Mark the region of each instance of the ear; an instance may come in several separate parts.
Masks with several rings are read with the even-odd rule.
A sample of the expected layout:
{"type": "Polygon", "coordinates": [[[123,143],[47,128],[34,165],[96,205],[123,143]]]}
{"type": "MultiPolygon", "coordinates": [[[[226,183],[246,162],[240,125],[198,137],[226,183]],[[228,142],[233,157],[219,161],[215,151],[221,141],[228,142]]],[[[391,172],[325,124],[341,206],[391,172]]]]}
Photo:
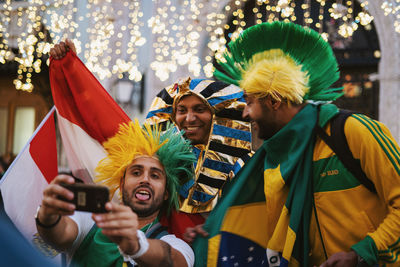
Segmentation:
{"type": "Polygon", "coordinates": [[[271,109],[275,111],[278,110],[282,103],[282,101],[274,99],[274,98],[270,96],[272,95],[268,95],[268,96],[259,99],[260,103],[261,103],[266,106],[267,106],[271,109]]]}
{"type": "Polygon", "coordinates": [[[268,96],[270,104],[273,110],[276,110],[274,111],[278,110],[282,103],[282,101],[281,100],[277,100],[274,98],[270,96],[268,96]]]}
{"type": "Polygon", "coordinates": [[[164,197],[164,201],[168,199],[169,198],[169,194],[168,190],[165,190],[164,197]]]}
{"type": "Polygon", "coordinates": [[[120,184],[119,186],[121,193],[123,191],[124,183],[126,174],[126,170],[125,170],[124,174],[120,180],[120,184]]]}

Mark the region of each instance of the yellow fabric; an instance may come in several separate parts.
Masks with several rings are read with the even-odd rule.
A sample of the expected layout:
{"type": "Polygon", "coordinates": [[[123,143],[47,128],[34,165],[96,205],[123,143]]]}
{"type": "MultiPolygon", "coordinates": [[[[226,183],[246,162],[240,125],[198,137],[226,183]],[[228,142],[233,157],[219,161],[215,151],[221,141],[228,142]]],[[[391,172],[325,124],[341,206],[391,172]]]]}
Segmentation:
{"type": "Polygon", "coordinates": [[[292,229],[288,227],[286,239],[284,249],[282,254],[283,258],[290,259],[292,254],[293,248],[296,238],[296,234],[292,229]]]}
{"type": "MultiPolygon", "coordinates": [[[[399,153],[400,149],[386,126],[381,123],[375,121],[378,127],[371,127],[374,134],[381,130],[384,134],[377,134],[379,140],[389,154],[382,153],[376,142],[368,142],[366,137],[368,133],[365,128],[361,128],[362,134],[362,138],[357,140],[354,136],[350,135],[348,139],[349,145],[353,152],[354,158],[361,158],[361,165],[364,171],[367,175],[374,183],[379,196],[385,203],[388,208],[388,213],[382,224],[376,230],[369,234],[374,241],[379,251],[383,251],[399,242],[400,232],[400,176],[398,171],[393,167],[393,163],[399,169],[399,153]],[[395,145],[395,150],[389,148],[390,144],[395,145]],[[369,146],[360,146],[359,143],[365,143],[369,146]]],[[[351,131],[351,128],[356,127],[355,119],[353,117],[345,126],[345,133],[351,131]]],[[[365,123],[365,116],[362,120],[359,115],[355,115],[365,123]]],[[[397,245],[396,253],[399,253],[399,245],[397,245]]],[[[396,266],[400,266],[399,260],[396,266]]]]}
{"type": "Polygon", "coordinates": [[[265,248],[267,247],[267,230],[265,225],[258,223],[261,221],[266,221],[267,215],[264,202],[260,202],[258,203],[254,203],[243,205],[231,207],[227,212],[224,219],[224,222],[221,228],[221,231],[229,232],[246,238],[256,243],[265,248]],[[239,218],[248,218],[248,220],[242,220],[239,218]]]}
{"type": "Polygon", "coordinates": [[[221,235],[217,235],[209,239],[208,244],[209,242],[208,251],[207,266],[210,267],[217,267],[219,249],[221,237],[221,235]]]}
{"type": "MultiPolygon", "coordinates": [[[[277,251],[283,251],[285,242],[288,235],[288,228],[290,216],[288,211],[286,207],[284,206],[281,213],[277,223],[276,222],[276,227],[273,228],[277,230],[274,232],[279,234],[272,235],[268,243],[268,248],[277,251]]],[[[290,255],[284,255],[289,257],[285,257],[286,259],[290,258],[290,255]]]]}
{"type": "MultiPolygon", "coordinates": [[[[362,169],[373,182],[377,190],[377,194],[372,193],[362,185],[342,190],[319,192],[314,193],[316,207],[322,236],[328,256],[341,251],[349,251],[351,246],[362,240],[368,235],[373,239],[379,252],[379,256],[388,256],[393,261],[400,249],[400,177],[395,167],[399,162],[396,157],[400,148],[395,142],[388,129],[382,124],[376,121],[368,121],[375,124],[375,129],[370,130],[356,118],[348,117],[345,126],[345,132],[349,145],[354,157],[360,160],[362,169]],[[373,135],[374,131],[378,139],[389,153],[384,151],[373,135]]],[[[283,227],[288,216],[281,212],[287,196],[287,190],[285,186],[279,168],[266,170],[264,174],[265,180],[265,190],[267,210],[267,233],[268,247],[275,250],[282,251],[284,237],[272,237],[272,233],[275,227],[283,227]]],[[[310,266],[318,265],[325,261],[325,258],[314,212],[311,219],[309,235],[310,241],[310,266]]],[[[331,158],[335,154],[322,140],[318,138],[315,145],[313,159],[315,161],[331,158]]],[[[394,266],[400,266],[400,262],[391,264],[380,260],[379,265],[394,266]]],[[[324,170],[325,176],[321,175],[321,180],[329,175],[328,169],[324,170]]],[[[324,128],[330,135],[330,123],[324,128]]],[[[366,120],[364,116],[359,120],[366,120]]],[[[292,259],[289,265],[294,264],[292,259]]]]}
{"type": "MultiPolygon", "coordinates": [[[[274,237],[272,240],[272,236],[276,226],[278,225],[278,221],[284,212],[284,206],[288,193],[288,188],[283,185],[285,185],[284,181],[280,172],[280,164],[276,169],[266,169],[264,172],[264,191],[266,199],[267,221],[266,230],[267,228],[267,239],[268,247],[273,250],[282,251],[284,243],[284,236],[274,237]]],[[[280,226],[288,228],[288,219],[285,225],[282,220],[280,226]]]]}
{"type": "MultiPolygon", "coordinates": [[[[316,146],[315,144],[313,155],[313,160],[314,162],[321,159],[324,159],[332,157],[334,155],[332,151],[329,146],[327,146],[323,140],[319,139],[317,139],[316,146]]],[[[329,136],[330,136],[331,127],[329,122],[328,125],[326,125],[324,129],[329,136]]]]}
{"type": "MultiPolygon", "coordinates": [[[[314,194],[319,223],[322,235],[328,256],[341,251],[349,251],[351,246],[364,238],[367,233],[374,231],[382,220],[386,214],[386,210],[382,208],[382,204],[376,196],[361,185],[354,188],[344,190],[325,192],[320,192],[314,194]],[[342,203],[348,203],[346,206],[342,203]]],[[[318,230],[316,226],[315,217],[312,216],[310,230],[310,240],[312,252],[311,263],[320,263],[324,261],[324,256],[318,230]]]]}
{"type": "MultiPolygon", "coordinates": [[[[377,190],[377,195],[370,192],[362,185],[343,190],[314,193],[318,218],[322,236],[324,241],[328,256],[340,251],[349,251],[350,247],[364,238],[368,234],[374,241],[379,251],[385,251],[399,241],[400,233],[400,177],[390,159],[398,152],[385,153],[379,142],[375,141],[374,130],[370,130],[356,118],[349,117],[345,124],[345,134],[351,151],[356,159],[360,159],[361,167],[368,177],[374,184],[377,190]]],[[[313,213],[310,228],[310,240],[312,252],[311,257],[311,264],[321,264],[325,259],[314,215],[313,213]]],[[[364,122],[373,124],[377,129],[381,129],[382,133],[378,138],[386,148],[390,144],[394,144],[395,149],[400,150],[387,128],[381,123],[363,117],[359,120],[369,120],[364,122]]],[[[334,154],[324,142],[318,139],[314,151],[314,160],[329,158],[334,154]]],[[[399,262],[392,266],[400,266],[399,262]]],[[[393,250],[398,252],[399,248],[393,250]]],[[[330,129],[329,125],[326,129],[330,129]]]]}

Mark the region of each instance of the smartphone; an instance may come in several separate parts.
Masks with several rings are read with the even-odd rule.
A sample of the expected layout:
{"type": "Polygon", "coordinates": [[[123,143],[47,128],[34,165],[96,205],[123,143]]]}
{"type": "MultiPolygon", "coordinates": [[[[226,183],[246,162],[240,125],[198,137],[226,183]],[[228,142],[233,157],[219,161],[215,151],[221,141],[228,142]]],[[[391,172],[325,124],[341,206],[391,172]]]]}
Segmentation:
{"type": "Polygon", "coordinates": [[[63,184],[59,184],[64,187],[70,191],[74,193],[74,200],[68,200],[64,198],[59,198],[65,201],[75,204],[76,210],[97,213],[103,213],[107,212],[105,208],[105,204],[109,201],[109,191],[107,187],[99,185],[79,183],[69,184],[61,183],[63,184]]]}

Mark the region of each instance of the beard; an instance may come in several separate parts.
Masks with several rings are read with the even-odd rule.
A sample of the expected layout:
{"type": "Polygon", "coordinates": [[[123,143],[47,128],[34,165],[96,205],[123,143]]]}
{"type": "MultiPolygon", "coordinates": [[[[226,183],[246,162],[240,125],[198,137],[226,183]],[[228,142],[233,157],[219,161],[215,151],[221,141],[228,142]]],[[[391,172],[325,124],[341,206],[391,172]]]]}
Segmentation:
{"type": "Polygon", "coordinates": [[[261,123],[258,122],[258,138],[262,139],[263,140],[267,140],[271,138],[273,136],[278,132],[271,124],[265,125],[261,123]]]}
{"type": "Polygon", "coordinates": [[[262,114],[266,114],[261,118],[256,119],[253,121],[257,124],[258,130],[258,137],[263,140],[267,140],[274,136],[280,129],[277,123],[279,120],[271,109],[267,108],[267,106],[263,104],[261,106],[262,114]]]}
{"type": "Polygon", "coordinates": [[[153,214],[161,209],[163,205],[164,199],[163,200],[164,193],[159,195],[156,197],[154,194],[153,190],[151,190],[151,188],[144,186],[139,187],[141,188],[145,187],[149,189],[154,197],[153,201],[149,205],[145,205],[135,204],[132,200],[134,196],[135,193],[139,188],[134,189],[130,194],[127,190],[123,189],[122,194],[122,196],[123,204],[130,207],[132,211],[138,215],[138,217],[147,217],[153,214]]]}

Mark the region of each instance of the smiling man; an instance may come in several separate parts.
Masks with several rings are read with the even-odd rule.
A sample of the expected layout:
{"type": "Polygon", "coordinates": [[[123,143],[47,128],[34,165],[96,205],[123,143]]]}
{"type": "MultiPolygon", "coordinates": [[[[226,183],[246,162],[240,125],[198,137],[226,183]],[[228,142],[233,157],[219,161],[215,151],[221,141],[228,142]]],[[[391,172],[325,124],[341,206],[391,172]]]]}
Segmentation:
{"type": "Polygon", "coordinates": [[[66,175],[59,175],[44,191],[44,197],[37,216],[37,228],[40,235],[51,244],[62,250],[75,251],[72,257],[72,266],[131,266],[136,264],[147,266],[192,266],[194,262],[194,254],[190,247],[183,241],[168,233],[165,228],[160,225],[159,220],[162,216],[168,216],[172,210],[178,208],[178,197],[177,192],[179,185],[188,180],[193,174],[192,165],[195,159],[188,141],[184,140],[180,134],[175,132],[172,128],[161,134],[158,128],[152,130],[149,125],[145,125],[143,130],[137,121],[120,127],[119,132],[105,143],[104,147],[107,152],[107,157],[100,162],[97,168],[98,176],[97,181],[109,187],[111,196],[118,190],[122,203],[107,202],[106,207],[107,213],[101,214],[78,213],[72,217],[64,216],[73,214],[75,209],[74,205],[58,199],[59,196],[69,199],[73,199],[73,193],[60,186],[60,183],[74,183],[74,179],[66,175]]]}
{"type": "Polygon", "coordinates": [[[241,115],[245,105],[242,88],[219,81],[186,78],[180,80],[176,83],[163,89],[154,100],[147,116],[146,122],[153,125],[164,125],[172,121],[177,128],[184,131],[184,136],[192,142],[193,151],[197,158],[195,166],[195,176],[180,188],[180,211],[193,214],[210,212],[218,201],[222,194],[222,189],[226,182],[232,179],[250,155],[251,149],[251,131],[250,124],[241,115]]]}
{"type": "Polygon", "coordinates": [[[246,242],[231,242],[237,238],[247,237],[259,248],[261,261],[274,266],[339,266],[344,267],[367,266],[400,266],[399,248],[400,234],[400,148],[384,124],[360,114],[352,114],[339,125],[335,124],[339,111],[335,105],[325,102],[334,100],[342,95],[341,88],[328,88],[339,79],[338,65],[330,45],[314,30],[292,23],[276,21],[272,23],[263,23],[248,28],[236,39],[229,44],[229,52],[221,66],[225,73],[217,71],[214,75],[220,79],[235,83],[245,90],[247,105],[242,115],[251,121],[259,131],[259,137],[265,140],[262,146],[249,161],[230,185],[229,191],[210,215],[204,227],[210,234],[209,239],[199,239],[196,257],[201,261],[208,245],[210,250],[208,262],[213,262],[210,257],[217,254],[215,247],[221,246],[220,254],[235,251],[247,252],[246,242]],[[346,145],[350,154],[347,158],[340,155],[346,145]],[[246,228],[249,220],[255,222],[251,228],[246,228]],[[338,148],[335,140],[345,139],[338,148]],[[213,229],[214,224],[221,229],[213,229]],[[223,223],[220,218],[227,218],[223,223]]]}
{"type": "Polygon", "coordinates": [[[194,95],[190,95],[182,97],[174,109],[175,111],[175,121],[179,128],[184,131],[184,136],[191,141],[193,145],[203,144],[207,144],[211,129],[211,125],[213,117],[213,114],[210,106],[206,103],[199,97],[193,94],[194,95]]]}

